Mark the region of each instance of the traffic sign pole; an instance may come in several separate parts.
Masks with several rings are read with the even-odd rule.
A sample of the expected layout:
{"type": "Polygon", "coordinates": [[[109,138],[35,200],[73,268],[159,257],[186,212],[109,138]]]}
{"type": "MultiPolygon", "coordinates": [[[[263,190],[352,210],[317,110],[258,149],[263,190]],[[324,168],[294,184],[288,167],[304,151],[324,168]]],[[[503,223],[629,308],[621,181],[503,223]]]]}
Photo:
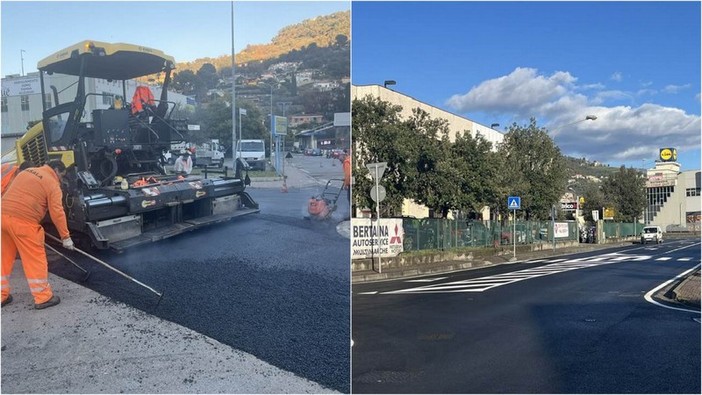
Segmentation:
{"type": "MultiPolygon", "coordinates": [[[[371,191],[371,197],[376,203],[376,225],[379,231],[380,223],[380,203],[385,197],[385,190],[380,191],[379,180],[385,171],[387,166],[387,162],[380,162],[376,163],[372,163],[366,164],[371,176],[374,178],[375,186],[371,191]],[[376,198],[373,198],[374,194],[376,198]]],[[[378,231],[377,245],[378,253],[378,272],[382,274],[382,264],[380,255],[380,232],[378,231]]]]}
{"type": "Polygon", "coordinates": [[[380,234],[379,230],[380,224],[379,220],[380,218],[380,212],[379,208],[380,204],[380,197],[378,193],[379,183],[379,179],[380,177],[378,173],[379,171],[379,166],[376,166],[375,169],[376,174],[375,175],[375,182],[376,196],[378,196],[378,200],[376,202],[376,224],[378,231],[377,230],[378,244],[378,273],[382,273],[381,255],[380,250],[380,234]]]}
{"type": "Polygon", "coordinates": [[[516,260],[516,210],[521,209],[521,198],[518,196],[508,196],[507,203],[508,209],[511,209],[513,213],[513,232],[512,236],[513,242],[513,256],[516,260]]]}

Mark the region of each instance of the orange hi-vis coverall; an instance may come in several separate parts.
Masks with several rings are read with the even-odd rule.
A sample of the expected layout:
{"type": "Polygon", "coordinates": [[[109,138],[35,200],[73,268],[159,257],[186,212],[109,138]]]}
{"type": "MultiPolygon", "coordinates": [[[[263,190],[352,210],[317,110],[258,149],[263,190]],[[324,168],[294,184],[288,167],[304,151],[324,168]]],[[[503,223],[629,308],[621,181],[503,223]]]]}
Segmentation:
{"type": "Polygon", "coordinates": [[[17,252],[19,252],[28,284],[37,305],[52,299],[53,293],[48,281],[48,265],[45,248],[45,235],[41,222],[48,212],[62,240],[70,237],[62,202],[62,194],[59,177],[49,165],[31,168],[18,173],[11,186],[2,197],[1,250],[2,261],[1,286],[2,301],[6,300],[10,293],[10,278],[17,252]]]}
{"type": "Polygon", "coordinates": [[[132,114],[136,114],[144,110],[144,105],[153,106],[155,103],[153,94],[150,89],[146,86],[138,86],[135,91],[132,101],[132,114]]]}
{"type": "Polygon", "coordinates": [[[19,171],[19,166],[14,163],[7,163],[3,164],[0,172],[1,190],[1,194],[4,195],[11,182],[12,182],[19,171]]]}
{"type": "Polygon", "coordinates": [[[351,155],[349,152],[344,159],[343,164],[344,178],[343,185],[346,189],[350,188],[351,180],[351,155]]]}

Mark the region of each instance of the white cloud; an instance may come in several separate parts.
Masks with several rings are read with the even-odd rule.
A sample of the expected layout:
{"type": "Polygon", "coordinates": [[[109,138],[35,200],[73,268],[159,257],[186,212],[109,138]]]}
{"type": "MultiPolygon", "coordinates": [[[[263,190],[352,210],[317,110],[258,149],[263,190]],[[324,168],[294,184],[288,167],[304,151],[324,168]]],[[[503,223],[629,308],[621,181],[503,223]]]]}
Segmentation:
{"type": "Polygon", "coordinates": [[[680,92],[680,91],[691,87],[691,85],[690,84],[680,85],[671,85],[673,84],[665,86],[662,90],[663,92],[671,94],[675,94],[680,92]]]}
{"type": "MultiPolygon", "coordinates": [[[[470,113],[481,112],[511,119],[521,119],[518,124],[528,123],[528,118],[535,117],[539,126],[546,127],[564,154],[614,164],[625,162],[655,159],[658,148],[668,146],[677,147],[679,151],[699,149],[701,142],[700,115],[688,114],[681,109],[650,103],[638,104],[636,98],[644,95],[656,93],[651,89],[643,89],[634,94],[617,90],[595,90],[589,95],[583,94],[583,86],[576,86],[577,78],[567,72],[556,72],[549,76],[541,74],[534,68],[517,68],[508,75],[485,81],[470,89],[467,93],[454,95],[446,101],[446,105],[470,118],[470,113]],[[625,101],[628,105],[605,105],[612,100],[625,101]],[[585,115],[597,115],[596,121],[585,120],[585,115]]],[[[671,91],[686,88],[690,85],[669,85],[671,91]]]]}
{"type": "Polygon", "coordinates": [[[485,81],[464,95],[454,95],[447,101],[447,105],[460,111],[517,112],[528,116],[534,107],[548,103],[568,93],[576,79],[566,72],[557,72],[548,77],[538,75],[536,69],[530,68],[518,68],[508,75],[494,79],[485,81]]]}
{"type": "Polygon", "coordinates": [[[610,79],[614,81],[621,82],[623,78],[622,73],[620,72],[616,72],[611,75],[610,79]]]}
{"type": "Polygon", "coordinates": [[[591,99],[593,104],[601,104],[609,100],[615,100],[620,101],[625,100],[630,101],[634,99],[629,93],[619,90],[611,90],[605,91],[597,92],[595,96],[591,99]]]}

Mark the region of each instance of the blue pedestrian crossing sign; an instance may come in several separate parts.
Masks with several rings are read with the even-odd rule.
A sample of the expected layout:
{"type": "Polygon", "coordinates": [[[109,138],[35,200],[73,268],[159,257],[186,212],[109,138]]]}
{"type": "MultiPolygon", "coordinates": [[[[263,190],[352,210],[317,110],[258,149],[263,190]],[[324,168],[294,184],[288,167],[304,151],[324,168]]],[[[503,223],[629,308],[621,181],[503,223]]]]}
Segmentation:
{"type": "Polygon", "coordinates": [[[513,210],[521,209],[520,208],[521,205],[521,201],[520,197],[516,196],[510,196],[507,201],[508,209],[513,210]]]}

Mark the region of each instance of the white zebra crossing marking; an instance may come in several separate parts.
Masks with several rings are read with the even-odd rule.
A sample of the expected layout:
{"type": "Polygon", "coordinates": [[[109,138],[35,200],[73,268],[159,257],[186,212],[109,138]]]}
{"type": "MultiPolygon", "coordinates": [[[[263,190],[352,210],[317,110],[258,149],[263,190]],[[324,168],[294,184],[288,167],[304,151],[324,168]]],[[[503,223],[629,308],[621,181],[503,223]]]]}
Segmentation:
{"type": "MultiPolygon", "coordinates": [[[[470,292],[483,292],[492,288],[534,278],[573,270],[626,261],[639,261],[652,258],[651,256],[633,255],[612,253],[590,258],[577,258],[572,260],[558,259],[550,261],[547,265],[512,272],[464,280],[425,285],[416,287],[383,292],[380,294],[425,293],[447,293],[470,292]]],[[[532,263],[536,261],[528,261],[532,263]]]]}
{"type": "Polygon", "coordinates": [[[438,278],[434,278],[418,279],[407,280],[404,282],[432,282],[442,280],[448,278],[446,277],[436,277],[438,278]]]}

